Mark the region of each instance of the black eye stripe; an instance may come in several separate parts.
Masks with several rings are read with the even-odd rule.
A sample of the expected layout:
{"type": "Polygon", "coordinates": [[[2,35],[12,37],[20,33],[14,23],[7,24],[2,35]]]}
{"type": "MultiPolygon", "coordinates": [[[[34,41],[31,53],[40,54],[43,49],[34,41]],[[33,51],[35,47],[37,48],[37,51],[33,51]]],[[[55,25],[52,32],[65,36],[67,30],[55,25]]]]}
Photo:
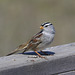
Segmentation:
{"type": "Polygon", "coordinates": [[[50,25],[45,25],[45,27],[48,27],[50,25]]]}
{"type": "Polygon", "coordinates": [[[50,25],[52,25],[51,23],[50,25]]]}

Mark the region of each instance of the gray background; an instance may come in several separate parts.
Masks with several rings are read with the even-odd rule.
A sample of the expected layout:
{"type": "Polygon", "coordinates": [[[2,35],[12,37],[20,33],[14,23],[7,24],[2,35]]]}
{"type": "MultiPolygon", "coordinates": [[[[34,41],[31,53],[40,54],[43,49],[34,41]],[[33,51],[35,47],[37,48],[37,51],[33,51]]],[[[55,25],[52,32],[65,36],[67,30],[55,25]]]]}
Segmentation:
{"type": "Polygon", "coordinates": [[[49,21],[54,25],[56,32],[56,33],[54,41],[51,45],[52,46],[74,42],[75,40],[75,34],[74,36],[75,32],[75,0],[0,0],[0,56],[6,55],[7,54],[14,49],[19,45],[25,42],[29,39],[36,33],[40,30],[39,28],[40,24],[43,24],[41,23],[49,21]]]}

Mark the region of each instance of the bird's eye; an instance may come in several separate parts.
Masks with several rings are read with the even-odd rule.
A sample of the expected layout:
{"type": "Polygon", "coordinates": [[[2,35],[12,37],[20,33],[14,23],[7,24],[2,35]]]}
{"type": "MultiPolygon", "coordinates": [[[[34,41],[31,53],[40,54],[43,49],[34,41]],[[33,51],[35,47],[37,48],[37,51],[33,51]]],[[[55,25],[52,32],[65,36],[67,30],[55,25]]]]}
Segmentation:
{"type": "Polygon", "coordinates": [[[48,25],[44,26],[47,27],[48,27],[48,25]]]}

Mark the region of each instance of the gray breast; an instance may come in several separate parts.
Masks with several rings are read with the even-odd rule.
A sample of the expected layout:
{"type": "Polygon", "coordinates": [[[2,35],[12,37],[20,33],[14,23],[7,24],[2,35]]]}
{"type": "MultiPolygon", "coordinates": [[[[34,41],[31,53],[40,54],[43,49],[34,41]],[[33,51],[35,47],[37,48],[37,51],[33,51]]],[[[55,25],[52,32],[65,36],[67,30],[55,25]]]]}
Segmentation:
{"type": "Polygon", "coordinates": [[[53,40],[54,38],[54,34],[51,33],[47,34],[49,33],[44,33],[42,37],[41,38],[42,42],[43,43],[39,44],[37,48],[42,49],[43,49],[49,46],[53,40]]]}

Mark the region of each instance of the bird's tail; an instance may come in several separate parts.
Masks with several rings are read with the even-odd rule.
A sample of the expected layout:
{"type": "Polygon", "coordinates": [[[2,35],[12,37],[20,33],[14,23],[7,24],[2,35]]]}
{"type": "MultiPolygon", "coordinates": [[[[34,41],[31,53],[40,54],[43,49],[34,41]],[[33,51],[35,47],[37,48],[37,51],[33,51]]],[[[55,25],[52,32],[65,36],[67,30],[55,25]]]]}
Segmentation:
{"type": "Polygon", "coordinates": [[[11,55],[19,51],[20,50],[16,49],[10,53],[5,56],[7,56],[11,55]]]}
{"type": "Polygon", "coordinates": [[[28,44],[23,44],[21,45],[16,49],[10,53],[5,56],[7,56],[11,55],[21,50],[24,50],[24,53],[27,49],[28,44]]]}

